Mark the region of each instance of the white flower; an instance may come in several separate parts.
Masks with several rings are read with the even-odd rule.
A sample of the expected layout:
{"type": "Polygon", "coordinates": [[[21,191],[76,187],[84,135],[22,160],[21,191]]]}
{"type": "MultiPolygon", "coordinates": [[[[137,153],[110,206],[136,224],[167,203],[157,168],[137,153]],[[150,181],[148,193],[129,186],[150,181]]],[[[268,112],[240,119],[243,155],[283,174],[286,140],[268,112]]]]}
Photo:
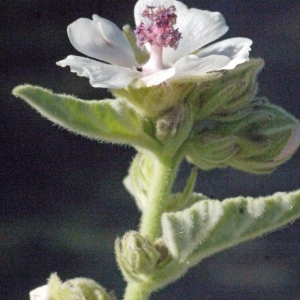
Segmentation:
{"type": "Polygon", "coordinates": [[[80,18],[68,26],[68,36],[74,48],[93,59],[71,55],[56,64],[63,67],[68,65],[77,75],[87,77],[93,87],[98,87],[114,89],[120,89],[125,87],[135,80],[140,80],[147,87],[174,80],[202,77],[209,72],[235,68],[239,64],[248,61],[250,48],[252,41],[246,38],[232,38],[203,47],[225,34],[228,28],[223,17],[220,13],[201,10],[193,8],[189,9],[181,2],[174,0],[139,0],[136,4],[134,14],[137,27],[136,31],[139,46],[144,45],[149,52],[150,58],[148,62],[142,66],[136,61],[133,49],[122,31],[113,23],[94,14],[92,19],[80,18]],[[163,14],[163,18],[158,20],[165,22],[166,26],[161,24],[154,29],[152,21],[156,22],[163,14]],[[144,27],[151,28],[151,37],[146,37],[144,32],[140,33],[144,27]],[[163,46],[162,39],[168,40],[163,46]]]}

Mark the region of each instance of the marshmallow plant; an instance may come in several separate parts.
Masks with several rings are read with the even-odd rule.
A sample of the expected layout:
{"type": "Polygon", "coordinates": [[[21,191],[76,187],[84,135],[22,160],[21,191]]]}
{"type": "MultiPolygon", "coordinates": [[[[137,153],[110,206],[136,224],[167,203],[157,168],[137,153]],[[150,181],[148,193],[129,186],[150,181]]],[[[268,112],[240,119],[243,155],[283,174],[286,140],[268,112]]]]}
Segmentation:
{"type": "MultiPolygon", "coordinates": [[[[84,101],[68,95],[55,94],[40,87],[24,85],[15,88],[12,94],[21,98],[51,121],[73,132],[97,140],[129,145],[135,148],[137,152],[124,183],[142,214],[138,231],[130,231],[115,241],[115,251],[117,263],[127,284],[123,300],[147,300],[151,294],[184,275],[190,268],[217,252],[262,235],[291,222],[300,216],[300,190],[287,193],[279,192],[271,196],[255,198],[243,197],[215,200],[194,191],[197,169],[207,170],[229,166],[247,172],[258,174],[270,173],[294,154],[300,144],[300,126],[298,120],[281,108],[264,98],[257,98],[257,75],[263,66],[262,59],[248,59],[252,40],[241,37],[212,42],[225,34],[228,28],[221,13],[190,8],[177,0],[139,0],[135,6],[134,15],[136,23],[135,31],[126,25],[122,31],[113,23],[97,15],[93,15],[92,19],[80,18],[68,26],[68,35],[73,47],[86,56],[71,55],[56,64],[62,67],[70,66],[71,71],[88,78],[93,88],[109,88],[115,99],[84,101]],[[172,188],[179,167],[184,158],[194,166],[185,188],[181,193],[173,193],[172,188]]],[[[30,292],[31,300],[69,300],[73,299],[112,300],[115,296],[90,279],[76,278],[62,283],[54,273],[47,284],[30,292]]]]}

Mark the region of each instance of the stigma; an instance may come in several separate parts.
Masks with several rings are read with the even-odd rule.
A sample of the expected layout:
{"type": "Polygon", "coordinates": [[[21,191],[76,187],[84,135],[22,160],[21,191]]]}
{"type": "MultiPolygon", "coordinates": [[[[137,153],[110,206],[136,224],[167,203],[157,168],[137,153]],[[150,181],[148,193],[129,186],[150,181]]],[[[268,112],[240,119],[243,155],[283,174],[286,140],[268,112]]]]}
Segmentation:
{"type": "Polygon", "coordinates": [[[167,8],[163,6],[154,7],[156,6],[149,6],[143,11],[142,16],[148,20],[145,23],[141,22],[134,32],[137,38],[137,47],[144,48],[145,44],[149,44],[151,48],[149,61],[143,66],[143,71],[147,73],[152,73],[166,68],[163,63],[162,59],[163,47],[170,47],[174,49],[177,49],[179,43],[182,38],[181,34],[178,29],[175,29],[174,26],[176,24],[177,16],[175,13],[176,9],[174,5],[167,8]]]}

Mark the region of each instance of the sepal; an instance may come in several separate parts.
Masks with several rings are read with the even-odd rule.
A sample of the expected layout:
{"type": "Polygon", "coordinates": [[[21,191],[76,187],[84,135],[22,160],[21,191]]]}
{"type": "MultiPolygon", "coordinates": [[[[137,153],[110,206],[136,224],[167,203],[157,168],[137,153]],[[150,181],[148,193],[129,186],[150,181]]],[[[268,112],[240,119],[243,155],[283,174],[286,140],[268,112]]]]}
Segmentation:
{"type": "Polygon", "coordinates": [[[199,89],[198,97],[193,104],[196,111],[195,116],[197,120],[214,119],[220,120],[227,117],[229,115],[235,114],[239,111],[248,107],[251,103],[257,91],[257,75],[262,68],[264,64],[261,59],[250,59],[249,61],[239,65],[231,70],[221,71],[223,75],[216,79],[205,82],[200,84],[198,89],[199,89]]]}
{"type": "Polygon", "coordinates": [[[161,155],[165,157],[174,157],[178,151],[184,143],[189,137],[193,127],[194,119],[194,115],[189,105],[187,104],[185,105],[180,105],[176,106],[164,114],[157,120],[156,125],[156,136],[161,143],[162,147],[161,155]]]}
{"type": "Polygon", "coordinates": [[[195,88],[196,84],[193,82],[183,83],[179,81],[175,81],[168,83],[163,83],[159,85],[155,85],[150,87],[146,87],[141,81],[136,81],[125,88],[112,90],[113,95],[117,97],[123,98],[129,101],[142,116],[155,120],[174,108],[179,105],[186,102],[185,100],[189,100],[197,95],[197,92],[195,92],[195,88]]]}

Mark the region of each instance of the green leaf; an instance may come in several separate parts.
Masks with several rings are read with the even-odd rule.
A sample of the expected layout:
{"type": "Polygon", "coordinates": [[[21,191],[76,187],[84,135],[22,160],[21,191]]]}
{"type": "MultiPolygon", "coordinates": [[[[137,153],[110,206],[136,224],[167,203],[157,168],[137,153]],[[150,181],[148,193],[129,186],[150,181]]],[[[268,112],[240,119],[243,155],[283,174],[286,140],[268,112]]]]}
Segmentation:
{"type": "MultiPolygon", "coordinates": [[[[223,201],[213,200],[203,200],[198,202],[189,208],[179,212],[162,214],[163,239],[174,258],[182,262],[187,261],[192,265],[196,264],[205,258],[225,249],[236,245],[240,243],[263,235],[269,232],[279,228],[300,217],[300,190],[288,193],[278,192],[271,196],[255,198],[245,197],[230,198],[223,201]]],[[[203,199],[203,195],[199,195],[199,199],[203,199]]]]}
{"type": "Polygon", "coordinates": [[[14,95],[21,98],[38,111],[43,116],[57,124],[73,132],[93,139],[115,143],[124,143],[148,149],[158,149],[159,143],[152,137],[148,127],[147,120],[143,119],[125,100],[121,99],[112,100],[90,101],[81,100],[71,96],[60,94],[55,94],[48,90],[42,88],[29,85],[17,86],[13,91],[14,95]]]}
{"type": "Polygon", "coordinates": [[[142,211],[147,207],[148,203],[148,191],[151,185],[151,182],[153,178],[154,164],[154,156],[146,153],[142,153],[138,152],[131,164],[128,174],[123,181],[124,185],[128,191],[134,198],[136,202],[138,208],[142,211]]]}

